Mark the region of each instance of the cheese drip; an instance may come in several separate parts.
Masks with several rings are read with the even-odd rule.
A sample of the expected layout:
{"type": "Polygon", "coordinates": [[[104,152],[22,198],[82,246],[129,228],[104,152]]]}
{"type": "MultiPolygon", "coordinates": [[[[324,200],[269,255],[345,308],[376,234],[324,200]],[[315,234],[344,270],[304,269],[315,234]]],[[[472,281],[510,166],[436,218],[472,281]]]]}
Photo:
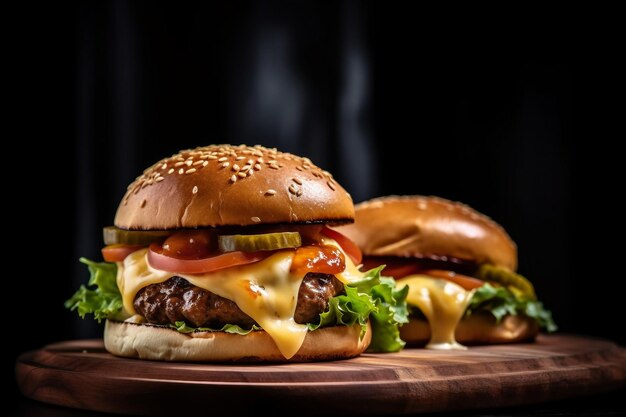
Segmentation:
{"type": "Polygon", "coordinates": [[[402,279],[398,282],[398,286],[409,285],[409,291],[407,297],[407,303],[418,307],[426,317],[429,323],[431,331],[431,339],[425,348],[442,350],[463,349],[468,349],[455,341],[456,328],[466,309],[475,291],[467,291],[458,285],[446,280],[432,278],[424,275],[413,275],[402,279]]]}
{"type": "MultiPolygon", "coordinates": [[[[137,315],[133,304],[137,293],[143,288],[153,284],[159,284],[174,276],[180,276],[194,285],[235,302],[240,309],[254,320],[271,336],[281,353],[288,359],[295,355],[302,345],[307,332],[307,325],[296,323],[294,318],[299,289],[305,274],[295,275],[290,272],[294,251],[290,250],[278,251],[261,261],[252,264],[227,268],[208,273],[191,275],[171,273],[153,268],[147,263],[147,249],[141,249],[127,256],[123,262],[118,262],[117,282],[123,301],[124,310],[129,316],[137,315]]],[[[364,276],[345,253],[346,270],[335,276],[344,283],[356,282],[364,276]]],[[[325,238],[323,243],[341,249],[334,240],[325,238]]]]}

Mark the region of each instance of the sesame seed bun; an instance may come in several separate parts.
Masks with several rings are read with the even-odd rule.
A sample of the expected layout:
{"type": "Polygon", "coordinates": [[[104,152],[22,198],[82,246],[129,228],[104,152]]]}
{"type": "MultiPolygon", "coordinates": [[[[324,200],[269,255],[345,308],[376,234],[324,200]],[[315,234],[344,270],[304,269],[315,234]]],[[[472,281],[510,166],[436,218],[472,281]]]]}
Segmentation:
{"type": "Polygon", "coordinates": [[[322,361],[355,357],[362,353],[371,343],[371,328],[369,323],[365,335],[360,339],[361,325],[327,327],[308,332],[303,344],[295,356],[288,360],[281,354],[273,340],[265,331],[254,331],[244,335],[233,334],[215,331],[203,331],[184,334],[170,328],[165,327],[107,320],[104,335],[105,348],[112,354],[119,356],[153,360],[219,362],[237,361],[242,362],[299,362],[322,361]]]}
{"type": "Polygon", "coordinates": [[[327,172],[314,165],[309,159],[258,146],[211,145],[181,152],[168,158],[163,159],[149,168],[130,185],[118,208],[114,223],[118,228],[136,230],[166,230],[184,228],[229,226],[244,226],[260,224],[295,223],[327,223],[338,224],[352,222],[354,218],[354,207],[350,196],[327,172]]]}
{"type": "Polygon", "coordinates": [[[454,258],[479,264],[488,263],[515,271],[517,264],[517,247],[503,228],[486,216],[463,204],[436,197],[414,196],[389,196],[366,201],[355,206],[356,214],[355,223],[337,229],[352,239],[362,250],[365,256],[389,256],[443,260],[454,258]]]}

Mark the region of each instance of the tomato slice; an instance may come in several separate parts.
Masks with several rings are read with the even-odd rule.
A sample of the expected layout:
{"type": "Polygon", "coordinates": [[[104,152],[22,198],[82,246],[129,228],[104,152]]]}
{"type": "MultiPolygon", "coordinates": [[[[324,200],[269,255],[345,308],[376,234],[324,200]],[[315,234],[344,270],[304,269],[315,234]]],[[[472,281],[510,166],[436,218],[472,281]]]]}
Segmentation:
{"type": "Polygon", "coordinates": [[[336,241],[346,253],[352,260],[355,265],[361,264],[362,260],[362,253],[360,249],[354,242],[344,235],[337,231],[329,228],[325,226],[322,230],[322,234],[336,241]]]}
{"type": "Polygon", "coordinates": [[[121,262],[130,254],[146,246],[136,245],[114,244],[106,246],[101,250],[104,260],[108,262],[121,262]]]}
{"type": "Polygon", "coordinates": [[[148,261],[150,265],[156,269],[174,273],[196,274],[212,272],[221,269],[258,262],[264,259],[273,253],[268,251],[254,252],[244,252],[238,251],[223,253],[200,259],[180,259],[168,256],[160,253],[162,246],[157,243],[152,243],[148,252],[148,261]]]}
{"type": "Polygon", "coordinates": [[[292,261],[291,271],[300,274],[305,274],[309,272],[328,274],[334,275],[345,271],[345,258],[342,252],[334,246],[326,245],[314,245],[312,246],[303,246],[296,249],[294,257],[292,261]]]}
{"type": "Polygon", "coordinates": [[[443,270],[427,270],[422,272],[425,275],[450,281],[462,287],[466,290],[470,290],[481,287],[484,283],[484,281],[464,275],[455,273],[455,272],[443,270]]]}
{"type": "Polygon", "coordinates": [[[418,265],[414,264],[401,264],[395,265],[388,265],[383,269],[382,275],[389,276],[394,277],[392,278],[399,279],[411,275],[419,273],[421,269],[418,265]]]}

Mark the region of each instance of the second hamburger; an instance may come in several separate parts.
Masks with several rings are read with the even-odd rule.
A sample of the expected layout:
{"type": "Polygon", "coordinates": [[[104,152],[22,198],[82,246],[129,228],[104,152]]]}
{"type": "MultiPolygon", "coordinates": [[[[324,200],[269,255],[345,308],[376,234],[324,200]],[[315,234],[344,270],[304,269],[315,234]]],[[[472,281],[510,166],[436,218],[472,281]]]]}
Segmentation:
{"type": "Polygon", "coordinates": [[[398,279],[398,285],[406,284],[410,287],[407,302],[412,308],[409,323],[401,327],[401,337],[409,345],[426,345],[431,348],[446,349],[464,348],[463,344],[483,344],[517,342],[533,340],[541,328],[551,331],[557,330],[551,314],[537,299],[533,286],[526,278],[516,273],[517,263],[517,247],[503,228],[486,216],[463,204],[435,197],[413,196],[388,196],[356,204],[355,223],[338,229],[360,245],[364,255],[364,269],[385,264],[384,274],[398,279]]]}

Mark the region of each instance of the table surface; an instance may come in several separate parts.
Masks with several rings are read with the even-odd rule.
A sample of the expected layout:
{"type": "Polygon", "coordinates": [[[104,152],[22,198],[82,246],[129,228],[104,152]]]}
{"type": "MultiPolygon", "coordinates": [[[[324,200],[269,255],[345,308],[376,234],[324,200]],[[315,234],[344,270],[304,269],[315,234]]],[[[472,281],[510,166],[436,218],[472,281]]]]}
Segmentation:
{"type": "MultiPolygon", "coordinates": [[[[502,417],[506,416],[517,417],[552,417],[605,416],[609,417],[626,415],[626,389],[573,399],[545,403],[537,405],[510,408],[463,411],[450,413],[420,414],[420,416],[445,417],[458,417],[462,416],[475,417],[502,417]]],[[[10,403],[9,407],[13,406],[13,414],[17,417],[47,416],[56,417],[94,417],[119,416],[119,414],[111,414],[85,411],[50,405],[34,401],[17,394],[10,403]]]]}
{"type": "MultiPolygon", "coordinates": [[[[86,408],[120,412],[147,412],[154,414],[167,410],[165,416],[178,409],[177,401],[194,415],[214,414],[217,410],[246,415],[257,409],[289,410],[300,407],[298,414],[319,415],[315,407],[325,410],[344,408],[340,415],[352,410],[358,414],[381,414],[385,411],[402,412],[446,411],[448,415],[625,415],[626,350],[608,341],[571,335],[541,336],[535,344],[475,347],[466,352],[442,352],[408,349],[395,354],[367,355],[355,359],[330,363],[249,366],[221,364],[191,364],[145,361],[115,357],[104,351],[99,340],[61,342],[23,355],[18,359],[17,375],[23,389],[30,397],[65,405],[81,404],[86,408]],[[157,389],[172,398],[153,397],[157,389]],[[608,389],[613,392],[597,394],[608,389]],[[466,410],[459,413],[448,410],[466,410]]],[[[47,405],[18,396],[17,415],[104,415],[47,405]]]]}

